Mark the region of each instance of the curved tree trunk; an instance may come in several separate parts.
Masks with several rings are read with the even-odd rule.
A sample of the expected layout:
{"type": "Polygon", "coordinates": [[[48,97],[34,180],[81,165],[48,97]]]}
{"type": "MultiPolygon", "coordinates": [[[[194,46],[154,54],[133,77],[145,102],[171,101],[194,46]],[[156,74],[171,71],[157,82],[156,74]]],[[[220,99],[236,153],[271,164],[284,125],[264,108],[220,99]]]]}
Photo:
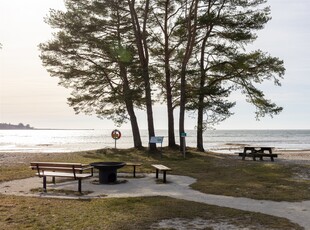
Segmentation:
{"type": "Polygon", "coordinates": [[[130,118],[131,125],[133,137],[134,147],[139,149],[140,147],[141,149],[142,145],[140,133],[138,124],[134,109],[134,105],[133,100],[131,93],[131,90],[129,86],[129,82],[127,76],[127,71],[125,66],[121,63],[120,64],[120,74],[123,81],[123,93],[124,99],[126,106],[127,111],[130,118]]]}
{"type": "Polygon", "coordinates": [[[138,149],[142,148],[142,144],[141,139],[139,128],[137,120],[133,107],[132,101],[130,101],[127,105],[127,101],[126,104],[126,106],[128,113],[130,117],[131,126],[132,130],[134,145],[134,147],[138,149]]]}
{"type": "MultiPolygon", "coordinates": [[[[135,7],[135,1],[131,0],[127,0],[129,6],[130,14],[132,22],[134,35],[135,35],[135,42],[137,47],[139,59],[141,67],[145,90],[145,95],[147,116],[149,139],[153,136],[155,136],[154,122],[153,119],[152,101],[151,94],[150,80],[149,71],[149,58],[147,42],[147,36],[146,25],[148,17],[149,7],[149,0],[146,0],[144,10],[142,21],[142,26],[141,28],[139,17],[137,14],[135,7]]],[[[152,151],[157,149],[155,144],[150,144],[150,150],[152,151]]]]}

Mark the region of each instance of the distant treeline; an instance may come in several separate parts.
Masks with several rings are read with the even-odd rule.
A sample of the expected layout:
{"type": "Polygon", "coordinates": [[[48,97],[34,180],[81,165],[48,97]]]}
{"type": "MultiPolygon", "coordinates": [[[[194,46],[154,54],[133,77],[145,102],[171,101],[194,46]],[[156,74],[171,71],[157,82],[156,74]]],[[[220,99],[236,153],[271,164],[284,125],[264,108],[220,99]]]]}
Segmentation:
{"type": "Polygon", "coordinates": [[[0,123],[0,129],[35,129],[28,124],[26,125],[22,124],[24,123],[20,123],[17,125],[9,124],[5,123],[0,123]]]}

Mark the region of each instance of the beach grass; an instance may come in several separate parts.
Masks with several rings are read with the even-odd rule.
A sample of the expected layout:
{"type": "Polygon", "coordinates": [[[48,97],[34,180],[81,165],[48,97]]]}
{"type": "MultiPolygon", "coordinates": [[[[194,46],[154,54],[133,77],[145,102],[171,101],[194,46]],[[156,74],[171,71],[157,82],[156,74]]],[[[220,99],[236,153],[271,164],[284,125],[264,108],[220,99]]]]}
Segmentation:
{"type": "MultiPolygon", "coordinates": [[[[161,221],[175,219],[177,222],[181,220],[190,221],[199,218],[218,225],[228,224],[242,228],[253,229],[302,229],[298,225],[294,224],[283,218],[279,218],[257,213],[243,211],[181,200],[165,197],[120,198],[81,200],[42,199],[38,198],[7,196],[0,195],[1,204],[0,207],[0,229],[89,229],[126,230],[131,229],[140,230],[150,229],[161,221]]],[[[212,229],[211,227],[204,229],[212,229]]]]}
{"type": "MultiPolygon", "coordinates": [[[[303,229],[297,225],[290,222],[286,219],[255,213],[186,201],[165,197],[118,198],[82,200],[48,199],[0,195],[0,229],[112,229],[149,229],[160,221],[178,218],[184,219],[189,221],[199,218],[219,224],[228,223],[241,228],[246,227],[250,229],[303,229]]],[[[242,160],[237,157],[233,157],[221,154],[196,152],[194,148],[188,150],[185,158],[175,149],[164,148],[162,153],[149,153],[147,149],[142,150],[130,149],[119,150],[111,149],[106,149],[73,153],[43,155],[34,159],[29,159],[17,166],[11,165],[0,168],[0,181],[4,181],[29,177],[34,175],[33,171],[29,169],[29,162],[33,160],[38,161],[56,161],[89,163],[97,161],[111,161],[140,162],[144,164],[136,171],[146,173],[155,173],[150,164],[161,163],[173,169],[170,173],[196,178],[197,182],[191,186],[195,189],[205,193],[279,201],[298,201],[310,199],[309,189],[310,185],[309,179],[297,176],[302,172],[309,175],[310,167],[306,165],[282,164],[277,162],[242,160]]],[[[124,167],[119,172],[132,172],[132,168],[124,167]]]]}

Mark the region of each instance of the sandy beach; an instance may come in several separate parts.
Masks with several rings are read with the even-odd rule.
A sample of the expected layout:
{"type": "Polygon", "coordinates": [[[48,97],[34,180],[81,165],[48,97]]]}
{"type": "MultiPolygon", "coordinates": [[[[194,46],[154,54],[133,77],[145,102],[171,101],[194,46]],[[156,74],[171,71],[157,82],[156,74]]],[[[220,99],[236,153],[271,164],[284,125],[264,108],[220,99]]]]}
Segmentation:
{"type": "MultiPolygon", "coordinates": [[[[18,164],[27,164],[31,162],[31,161],[35,161],[40,157],[45,156],[58,155],[63,153],[23,153],[3,152],[5,153],[0,153],[0,166],[9,166],[13,164],[15,165],[18,164]]],[[[70,154],[69,152],[68,154],[70,154]]]]}
{"type": "Polygon", "coordinates": [[[275,150],[274,153],[278,154],[278,156],[277,160],[279,160],[279,162],[295,163],[300,164],[309,164],[310,166],[310,150],[275,150]]]}

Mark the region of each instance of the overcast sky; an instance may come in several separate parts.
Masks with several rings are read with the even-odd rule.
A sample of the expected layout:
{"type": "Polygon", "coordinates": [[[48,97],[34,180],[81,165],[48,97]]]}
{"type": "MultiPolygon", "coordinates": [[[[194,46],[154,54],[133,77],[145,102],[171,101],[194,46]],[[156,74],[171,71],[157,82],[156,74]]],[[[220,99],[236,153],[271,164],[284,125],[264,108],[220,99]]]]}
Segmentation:
{"type": "MultiPolygon", "coordinates": [[[[98,129],[115,127],[112,121],[101,120],[93,116],[75,115],[73,109],[67,105],[66,99],[69,95],[69,91],[57,85],[57,78],[52,78],[42,66],[37,45],[50,39],[52,31],[43,19],[48,13],[50,8],[60,10],[63,6],[63,0],[0,0],[0,42],[2,46],[0,53],[0,123],[10,123],[15,124],[21,122],[39,128],[93,128],[98,129]]],[[[255,108],[245,102],[244,97],[236,93],[232,96],[238,102],[234,109],[235,115],[216,127],[218,129],[310,129],[310,48],[309,44],[310,38],[310,0],[269,0],[267,4],[271,6],[272,20],[267,24],[264,30],[258,33],[259,37],[251,48],[260,49],[284,60],[286,71],[285,78],[282,82],[282,87],[277,87],[268,82],[261,86],[267,96],[279,105],[284,107],[284,111],[279,115],[272,118],[266,117],[257,122],[254,114],[255,108]]],[[[166,112],[164,105],[154,106],[155,129],[166,129],[167,125],[165,120],[166,112]]],[[[140,128],[146,128],[146,112],[138,112],[140,128]]],[[[186,119],[186,129],[193,129],[196,123],[195,119],[186,119]]],[[[176,113],[176,128],[178,127],[177,112],[176,113]]],[[[129,128],[129,124],[122,127],[129,128]]]]}

